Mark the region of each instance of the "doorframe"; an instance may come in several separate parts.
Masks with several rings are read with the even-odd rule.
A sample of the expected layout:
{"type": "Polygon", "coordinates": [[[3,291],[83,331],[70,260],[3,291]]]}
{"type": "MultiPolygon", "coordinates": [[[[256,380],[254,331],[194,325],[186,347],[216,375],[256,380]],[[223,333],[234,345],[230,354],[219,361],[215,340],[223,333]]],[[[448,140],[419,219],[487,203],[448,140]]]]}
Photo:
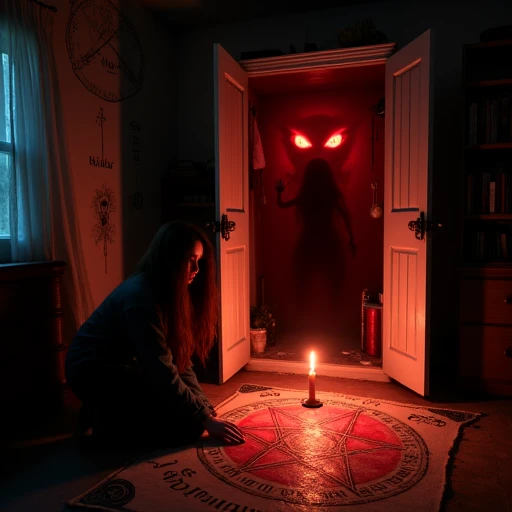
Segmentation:
{"type": "Polygon", "coordinates": [[[357,67],[385,64],[388,58],[394,53],[396,43],[387,43],[385,44],[352,48],[338,49],[297,54],[292,54],[275,57],[268,57],[257,59],[239,60],[238,64],[245,70],[249,78],[261,75],[276,75],[316,69],[331,69],[357,67]]]}
{"type": "MultiPolygon", "coordinates": [[[[396,43],[388,43],[378,45],[322,51],[252,59],[241,60],[237,62],[247,74],[249,79],[249,89],[251,77],[266,75],[271,76],[314,70],[323,70],[381,65],[385,65],[388,59],[395,51],[396,43]]],[[[383,382],[390,382],[390,379],[381,368],[367,366],[343,365],[319,363],[317,366],[319,374],[330,377],[360,379],[383,382]]],[[[244,368],[249,371],[282,372],[307,375],[309,371],[308,362],[264,359],[251,357],[248,364],[244,368]]]]}

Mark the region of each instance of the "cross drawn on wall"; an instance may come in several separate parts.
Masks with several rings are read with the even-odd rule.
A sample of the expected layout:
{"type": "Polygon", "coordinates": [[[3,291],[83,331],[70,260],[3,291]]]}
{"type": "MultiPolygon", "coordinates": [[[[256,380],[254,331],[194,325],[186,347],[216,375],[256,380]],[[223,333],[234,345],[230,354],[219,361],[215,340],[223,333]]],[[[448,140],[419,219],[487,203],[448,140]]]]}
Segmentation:
{"type": "Polygon", "coordinates": [[[103,242],[103,251],[105,263],[105,273],[107,273],[107,243],[114,243],[115,231],[115,226],[111,221],[110,214],[115,211],[115,197],[111,188],[107,187],[105,182],[100,189],[96,189],[91,205],[94,211],[94,216],[97,222],[93,227],[92,235],[96,245],[103,242]]]}
{"type": "Polygon", "coordinates": [[[114,162],[105,157],[105,146],[104,142],[105,134],[105,123],[107,122],[107,118],[105,115],[103,107],[100,107],[98,112],[96,115],[96,124],[99,128],[100,132],[101,150],[101,157],[89,155],[89,165],[108,169],[112,169],[114,165],[114,162]]]}

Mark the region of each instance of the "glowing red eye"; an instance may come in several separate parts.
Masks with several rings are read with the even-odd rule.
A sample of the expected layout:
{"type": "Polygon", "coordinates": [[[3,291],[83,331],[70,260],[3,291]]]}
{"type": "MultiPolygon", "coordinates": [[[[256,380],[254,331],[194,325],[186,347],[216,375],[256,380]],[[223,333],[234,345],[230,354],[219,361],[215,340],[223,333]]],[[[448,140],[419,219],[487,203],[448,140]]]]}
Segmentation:
{"type": "Polygon", "coordinates": [[[325,143],[324,147],[333,148],[334,148],[338,147],[341,143],[343,139],[342,135],[340,134],[336,134],[332,136],[331,136],[327,142],[325,143]]]}
{"type": "Polygon", "coordinates": [[[293,136],[293,141],[295,145],[299,148],[303,149],[312,147],[311,143],[307,138],[302,135],[297,134],[293,136]]]}

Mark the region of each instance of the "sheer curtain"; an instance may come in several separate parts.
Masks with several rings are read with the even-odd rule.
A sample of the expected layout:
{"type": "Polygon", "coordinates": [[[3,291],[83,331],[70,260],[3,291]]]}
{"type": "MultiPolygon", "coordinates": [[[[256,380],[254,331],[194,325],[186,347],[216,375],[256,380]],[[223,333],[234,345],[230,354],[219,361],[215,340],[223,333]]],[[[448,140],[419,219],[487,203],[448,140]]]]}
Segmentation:
{"type": "Polygon", "coordinates": [[[54,12],[28,0],[3,0],[4,7],[0,9],[3,18],[4,34],[7,34],[11,82],[11,113],[14,154],[10,185],[10,209],[9,213],[12,261],[17,262],[51,260],[63,260],[67,265],[63,285],[64,303],[68,309],[64,327],[68,338],[93,310],[93,303],[81,243],[72,178],[68,161],[67,144],[60,103],[60,96],[53,48],[52,33],[54,12]]]}

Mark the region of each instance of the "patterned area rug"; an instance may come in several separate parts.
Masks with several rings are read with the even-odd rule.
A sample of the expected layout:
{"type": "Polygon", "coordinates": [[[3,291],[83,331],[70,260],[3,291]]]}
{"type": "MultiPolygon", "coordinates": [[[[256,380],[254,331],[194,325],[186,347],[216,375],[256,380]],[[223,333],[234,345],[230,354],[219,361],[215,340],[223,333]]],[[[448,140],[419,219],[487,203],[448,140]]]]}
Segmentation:
{"type": "Polygon", "coordinates": [[[118,510],[140,512],[197,511],[228,511],[235,512],[268,511],[354,510],[369,511],[434,511],[440,508],[445,487],[450,452],[463,427],[478,418],[478,414],[438,408],[426,407],[331,393],[317,393],[323,404],[321,408],[306,408],[301,405],[307,392],[245,384],[233,395],[217,407],[218,415],[239,424],[246,435],[246,444],[236,446],[221,446],[204,437],[197,445],[170,451],[152,453],[116,472],[88,491],[70,501],[67,505],[105,511],[118,510]]]}

